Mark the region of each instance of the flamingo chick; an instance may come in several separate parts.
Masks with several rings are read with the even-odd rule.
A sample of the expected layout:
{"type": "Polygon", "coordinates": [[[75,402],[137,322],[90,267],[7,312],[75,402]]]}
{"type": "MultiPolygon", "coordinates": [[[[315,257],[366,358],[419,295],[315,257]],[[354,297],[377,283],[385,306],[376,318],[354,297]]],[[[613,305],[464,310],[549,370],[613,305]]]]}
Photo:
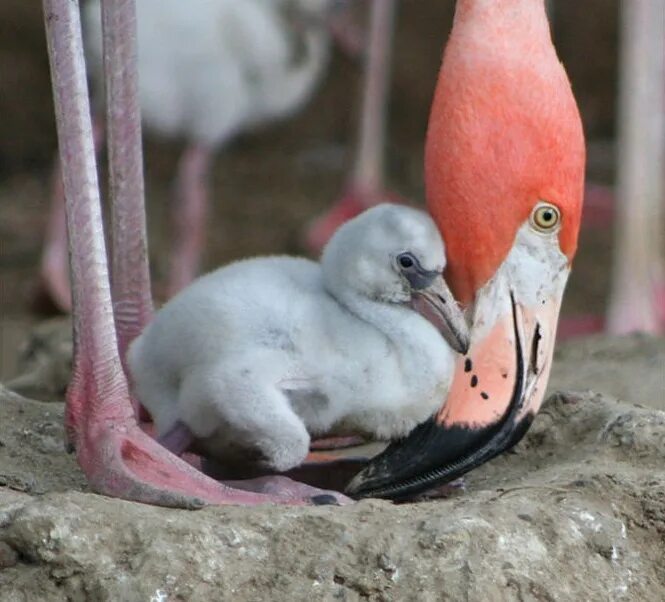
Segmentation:
{"type": "Polygon", "coordinates": [[[137,396],[153,416],[158,433],[163,436],[184,423],[206,455],[218,459],[244,461],[243,476],[247,476],[247,457],[257,458],[259,468],[282,472],[300,464],[309,452],[310,436],[342,431],[367,434],[382,439],[402,437],[433,414],[450,387],[457,352],[465,353],[469,338],[465,318],[444,281],[445,254],[443,241],[433,220],[422,211],[383,203],[342,226],[325,248],[320,264],[300,257],[263,257],[236,262],[202,277],[164,306],[128,351],[129,365],[137,396]]]}

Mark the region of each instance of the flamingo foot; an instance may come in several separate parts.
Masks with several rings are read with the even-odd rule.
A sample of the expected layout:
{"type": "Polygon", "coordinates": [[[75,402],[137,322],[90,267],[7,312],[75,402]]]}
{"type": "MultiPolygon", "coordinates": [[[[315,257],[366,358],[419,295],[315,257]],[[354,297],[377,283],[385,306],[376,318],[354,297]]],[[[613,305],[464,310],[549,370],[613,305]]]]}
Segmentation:
{"type": "Polygon", "coordinates": [[[581,316],[564,317],[559,322],[557,334],[557,340],[561,342],[567,340],[577,337],[586,336],[603,332],[605,327],[605,320],[603,316],[585,315],[579,315],[581,316]]]}
{"type": "MultiPolygon", "coordinates": [[[[367,458],[340,458],[316,452],[309,453],[305,462],[300,466],[282,474],[274,475],[263,475],[257,478],[241,480],[233,479],[225,479],[224,484],[238,490],[283,497],[285,495],[296,500],[307,499],[316,505],[338,504],[342,501],[347,501],[346,497],[329,490],[342,490],[352,477],[366,465],[367,458]]],[[[228,473],[224,466],[213,460],[203,458],[186,450],[196,446],[195,436],[184,423],[177,421],[171,429],[158,438],[158,442],[175,455],[181,457],[190,465],[213,478],[224,478],[228,473]]],[[[319,440],[325,442],[356,445],[365,441],[359,437],[338,437],[319,440]]]]}
{"type": "Polygon", "coordinates": [[[646,288],[646,294],[640,294],[638,288],[635,292],[631,291],[623,295],[618,295],[616,300],[611,304],[607,320],[607,332],[618,335],[629,334],[635,332],[641,332],[656,335],[665,334],[665,285],[654,285],[646,288]]]}
{"type": "Polygon", "coordinates": [[[346,222],[352,219],[364,211],[382,202],[404,203],[404,199],[397,194],[380,190],[361,190],[357,188],[351,187],[338,202],[333,205],[328,211],[314,220],[306,231],[304,238],[304,245],[311,253],[319,254],[328,241],[339,227],[346,222]]]}
{"type": "Polygon", "coordinates": [[[367,465],[369,458],[365,457],[326,458],[322,456],[314,457],[310,456],[305,463],[289,471],[285,475],[307,485],[332,490],[343,490],[353,477],[367,465]]]}
{"type": "Polygon", "coordinates": [[[581,336],[586,336],[603,332],[608,332],[619,335],[635,332],[644,332],[656,335],[665,333],[665,284],[653,286],[653,303],[649,305],[644,305],[642,296],[631,301],[627,300],[620,308],[611,314],[611,319],[602,316],[586,315],[575,316],[562,318],[559,323],[557,337],[560,342],[581,336]]]}
{"type": "MultiPolygon", "coordinates": [[[[199,508],[205,505],[245,505],[250,506],[269,503],[277,504],[298,505],[329,503],[344,504],[351,501],[340,493],[307,486],[285,478],[236,481],[225,483],[216,481],[200,472],[191,464],[175,456],[139,428],[132,416],[102,418],[95,416],[94,421],[82,421],[83,431],[77,446],[78,460],[93,490],[101,494],[138,502],[168,507],[189,508],[199,508]]],[[[129,406],[128,401],[121,404],[129,406]]]]}
{"type": "MultiPolygon", "coordinates": [[[[277,496],[282,499],[286,491],[295,500],[307,500],[303,503],[314,505],[337,505],[351,503],[350,499],[343,495],[334,491],[316,488],[305,483],[296,481],[286,476],[278,475],[270,475],[250,479],[225,481],[225,484],[235,489],[262,496],[277,496]]],[[[287,500],[280,503],[292,503],[287,500]]],[[[339,488],[343,488],[343,482],[339,488]]]]}

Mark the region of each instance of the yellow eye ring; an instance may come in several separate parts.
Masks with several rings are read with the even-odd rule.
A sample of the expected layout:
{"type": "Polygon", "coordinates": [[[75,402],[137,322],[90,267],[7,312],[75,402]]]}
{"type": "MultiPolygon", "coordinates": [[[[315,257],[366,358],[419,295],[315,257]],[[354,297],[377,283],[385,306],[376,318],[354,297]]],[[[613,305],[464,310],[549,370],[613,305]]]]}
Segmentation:
{"type": "Polygon", "coordinates": [[[530,219],[531,226],[536,230],[543,233],[549,233],[556,229],[561,220],[561,214],[559,208],[548,202],[541,201],[536,205],[531,214],[530,219]]]}

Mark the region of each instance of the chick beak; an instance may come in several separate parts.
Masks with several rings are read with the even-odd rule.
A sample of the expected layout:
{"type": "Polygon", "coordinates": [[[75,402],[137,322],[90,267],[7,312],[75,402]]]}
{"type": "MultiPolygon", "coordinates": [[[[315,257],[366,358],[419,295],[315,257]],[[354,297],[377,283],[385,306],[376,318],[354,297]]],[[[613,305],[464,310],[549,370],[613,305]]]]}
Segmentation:
{"type": "Polygon", "coordinates": [[[462,310],[454,298],[442,275],[435,271],[429,277],[421,278],[415,282],[411,282],[412,292],[411,307],[431,323],[440,333],[453,350],[464,355],[468,351],[470,340],[469,328],[462,310]]]}

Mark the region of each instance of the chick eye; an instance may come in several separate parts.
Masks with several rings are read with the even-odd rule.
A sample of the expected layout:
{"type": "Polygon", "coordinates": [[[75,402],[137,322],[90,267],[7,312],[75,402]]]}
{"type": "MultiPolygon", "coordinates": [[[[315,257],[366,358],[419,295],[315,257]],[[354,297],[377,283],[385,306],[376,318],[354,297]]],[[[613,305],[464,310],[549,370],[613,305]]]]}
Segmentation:
{"type": "Polygon", "coordinates": [[[559,225],[561,218],[560,210],[555,206],[547,202],[539,202],[532,212],[530,219],[531,226],[538,231],[546,233],[551,231],[559,225]]]}
{"type": "Polygon", "coordinates": [[[413,256],[409,253],[401,253],[397,258],[398,263],[401,268],[406,269],[412,268],[415,264],[415,260],[413,256]]]}

